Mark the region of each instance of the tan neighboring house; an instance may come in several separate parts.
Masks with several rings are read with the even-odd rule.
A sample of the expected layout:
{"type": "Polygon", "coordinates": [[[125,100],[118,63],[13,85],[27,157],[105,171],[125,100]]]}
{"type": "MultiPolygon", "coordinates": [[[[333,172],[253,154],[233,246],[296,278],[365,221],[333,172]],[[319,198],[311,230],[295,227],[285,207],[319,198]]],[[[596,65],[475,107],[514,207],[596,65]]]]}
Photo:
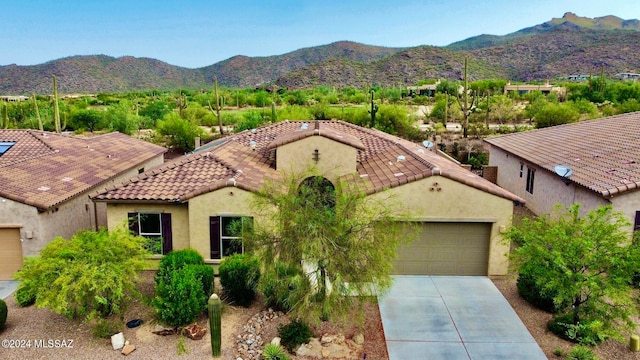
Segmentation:
{"type": "Polygon", "coordinates": [[[233,234],[229,233],[227,225],[234,220],[254,217],[251,204],[256,192],[269,179],[276,179],[283,173],[296,173],[313,167],[327,180],[334,182],[338,179],[362,179],[368,183],[368,196],[382,198],[392,195],[393,201],[413,214],[420,227],[420,239],[400,249],[394,271],[399,274],[503,275],[507,272],[506,254],[508,247],[502,240],[501,232],[510,224],[514,203],[523,201],[518,197],[422,146],[379,131],[365,128],[341,121],[283,121],[227,137],[139,176],[93,197],[94,201],[107,204],[108,226],[112,228],[126,224],[129,218],[132,230],[148,237],[162,237],[164,253],[175,249],[194,248],[211,264],[218,264],[223,257],[242,250],[233,246],[233,234]]]}
{"type": "Polygon", "coordinates": [[[91,137],[78,137],[34,130],[0,130],[0,279],[12,279],[13,274],[21,268],[23,256],[36,255],[51,240],[57,236],[68,238],[80,229],[96,229],[107,224],[106,205],[93,203],[88,195],[115,183],[119,183],[151,168],[162,164],[166,150],[162,147],[118,133],[112,133],[91,137]]]}
{"type": "Polygon", "coordinates": [[[557,203],[567,206],[577,203],[582,204],[583,213],[602,205],[611,204],[615,210],[623,212],[637,230],[640,225],[640,126],[640,111],[615,116],[517,133],[486,139],[491,146],[489,164],[498,167],[497,184],[526,200],[527,207],[538,215],[549,213],[557,203]]]}

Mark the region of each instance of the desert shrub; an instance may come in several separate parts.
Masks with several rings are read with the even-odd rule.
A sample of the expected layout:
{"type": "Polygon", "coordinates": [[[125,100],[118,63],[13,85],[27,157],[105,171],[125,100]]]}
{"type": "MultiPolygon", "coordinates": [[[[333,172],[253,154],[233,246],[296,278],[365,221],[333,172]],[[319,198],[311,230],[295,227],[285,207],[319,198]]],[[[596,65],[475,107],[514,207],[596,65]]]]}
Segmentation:
{"type": "Polygon", "coordinates": [[[171,251],[161,259],[158,272],[156,274],[155,279],[156,285],[161,281],[168,279],[176,271],[181,269],[187,265],[204,265],[204,259],[195,249],[184,249],[183,250],[171,251]]]}
{"type": "Polygon", "coordinates": [[[2,299],[0,299],[0,329],[4,328],[4,324],[5,325],[8,313],[8,309],[6,304],[4,300],[2,299]]]}
{"type": "Polygon", "coordinates": [[[534,266],[524,266],[520,272],[516,285],[518,292],[522,298],[532,305],[542,310],[552,313],[557,313],[560,306],[556,306],[553,299],[555,295],[555,292],[545,291],[541,286],[536,283],[536,279],[534,266]]]}
{"type": "Polygon", "coordinates": [[[261,276],[260,281],[259,288],[264,297],[266,305],[276,310],[287,312],[291,310],[296,301],[295,296],[296,292],[295,290],[302,276],[298,268],[286,265],[280,262],[276,262],[273,269],[267,271],[261,276]]]}
{"type": "Polygon", "coordinates": [[[156,285],[156,296],[152,302],[156,309],[159,318],[165,323],[172,326],[178,326],[188,324],[196,320],[197,316],[203,312],[206,307],[207,297],[203,288],[202,281],[199,277],[202,272],[199,270],[197,265],[190,265],[173,272],[170,277],[163,277],[156,285]]]}
{"type": "Polygon", "coordinates": [[[90,319],[96,316],[106,317],[112,314],[121,314],[126,304],[126,300],[139,293],[135,286],[138,271],[144,269],[147,253],[143,248],[144,238],[131,235],[128,230],[123,227],[108,231],[104,229],[97,232],[81,230],[68,240],[58,237],[41,250],[40,255],[26,261],[22,269],[16,275],[16,279],[32,289],[36,299],[35,306],[48,309],[70,318],[84,317],[90,319]]]}
{"type": "Polygon", "coordinates": [[[235,254],[222,260],[219,267],[220,282],[226,294],[231,301],[239,305],[246,307],[250,306],[254,299],[258,282],[260,275],[259,263],[257,259],[247,254],[235,254]]]}
{"type": "Polygon", "coordinates": [[[283,348],[279,345],[274,344],[270,343],[271,344],[267,344],[263,350],[262,356],[264,360],[289,360],[289,358],[283,348]]]}
{"type": "Polygon", "coordinates": [[[282,344],[289,352],[293,352],[299,345],[308,343],[313,335],[308,325],[301,321],[293,320],[289,324],[285,325],[280,324],[278,328],[278,333],[281,339],[282,344]]]}
{"type": "Polygon", "coordinates": [[[188,268],[195,273],[196,276],[201,283],[204,292],[207,297],[214,293],[214,270],[211,266],[205,265],[187,265],[183,268],[188,268]]]}
{"type": "Polygon", "coordinates": [[[586,347],[582,346],[575,346],[568,354],[566,358],[564,359],[569,360],[599,360],[599,358],[594,354],[592,350],[586,347]]]}
{"type": "Polygon", "coordinates": [[[27,282],[22,282],[16,291],[14,297],[15,295],[16,303],[21,307],[26,307],[34,304],[36,300],[35,291],[31,283],[27,282]]]}
{"type": "Polygon", "coordinates": [[[566,340],[583,345],[598,345],[608,338],[603,332],[603,325],[600,321],[581,319],[580,324],[573,324],[573,314],[563,314],[555,317],[547,323],[547,328],[556,335],[566,340]]]}
{"type": "Polygon", "coordinates": [[[107,339],[113,335],[119,332],[122,324],[116,321],[111,321],[104,319],[99,319],[96,324],[92,330],[93,337],[107,339]]]}

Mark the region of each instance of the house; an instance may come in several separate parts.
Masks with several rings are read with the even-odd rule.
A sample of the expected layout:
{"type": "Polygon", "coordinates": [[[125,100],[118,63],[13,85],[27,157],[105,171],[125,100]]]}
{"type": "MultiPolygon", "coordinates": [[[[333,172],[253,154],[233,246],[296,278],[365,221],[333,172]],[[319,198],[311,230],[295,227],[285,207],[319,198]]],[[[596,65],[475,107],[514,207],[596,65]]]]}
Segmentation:
{"type": "Polygon", "coordinates": [[[14,273],[21,268],[23,256],[36,255],[51,240],[57,236],[68,238],[80,229],[96,229],[100,226],[106,226],[106,207],[102,204],[94,204],[88,196],[110,184],[121,182],[153,167],[161,165],[164,159],[165,148],[119,133],[112,133],[91,137],[80,137],[33,130],[0,130],[0,279],[12,279],[14,273]]]}
{"type": "Polygon", "coordinates": [[[217,265],[223,257],[243,249],[232,246],[235,236],[227,230],[229,223],[254,217],[252,210],[252,199],[265,182],[287,173],[298,173],[312,167],[332,184],[337,179],[361,179],[367,183],[367,194],[380,200],[391,194],[394,201],[411,212],[420,229],[420,239],[400,249],[394,271],[399,274],[435,274],[502,275],[507,272],[506,254],[509,246],[502,241],[501,232],[510,224],[514,203],[523,200],[425,147],[376,130],[361,127],[341,121],[284,121],[235,134],[208,144],[196,151],[93,196],[94,201],[107,204],[108,227],[113,228],[128,223],[134,232],[162,242],[158,254],[176,249],[193,248],[203,255],[207,263],[217,265]]]}
{"type": "Polygon", "coordinates": [[[555,87],[547,82],[548,83],[542,84],[511,84],[509,81],[505,86],[504,93],[505,91],[505,95],[512,94],[524,95],[534,91],[540,91],[543,95],[548,95],[552,92],[556,93],[563,96],[566,94],[566,89],[563,87],[555,87]]]}
{"type": "Polygon", "coordinates": [[[484,140],[491,146],[489,164],[498,167],[497,184],[526,200],[527,207],[537,214],[548,214],[556,203],[566,206],[576,203],[582,204],[582,209],[585,213],[602,205],[612,205],[615,210],[623,212],[636,229],[640,223],[640,192],[636,190],[640,185],[640,112],[635,112],[593,120],[585,121],[496,137],[484,140]]]}

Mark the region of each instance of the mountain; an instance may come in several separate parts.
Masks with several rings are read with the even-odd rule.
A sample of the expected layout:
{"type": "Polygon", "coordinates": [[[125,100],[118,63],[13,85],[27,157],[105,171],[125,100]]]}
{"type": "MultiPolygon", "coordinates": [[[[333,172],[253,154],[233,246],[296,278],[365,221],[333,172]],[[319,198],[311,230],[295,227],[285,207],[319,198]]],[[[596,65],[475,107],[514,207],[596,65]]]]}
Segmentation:
{"type": "Polygon", "coordinates": [[[58,76],[59,93],[89,93],[160,89],[166,90],[211,88],[215,76],[223,87],[242,88],[274,84],[289,88],[308,88],[320,85],[362,87],[375,85],[400,87],[416,83],[424,79],[443,78],[455,80],[462,78],[462,64],[465,57],[469,58],[468,74],[471,79],[501,78],[519,81],[547,80],[572,74],[587,74],[604,70],[607,75],[623,72],[640,72],[640,21],[608,16],[591,19],[567,13],[562,17],[503,36],[479,35],[445,47],[423,46],[408,48],[392,48],[366,45],[347,41],[300,49],[286,54],[263,57],[236,56],[218,63],[198,69],[190,69],[174,66],[154,59],[127,57],[115,58],[103,55],[69,57],[34,66],[0,65],[0,94],[23,95],[51,93],[52,75],[58,76]]]}
{"type": "Polygon", "coordinates": [[[640,20],[635,19],[631,20],[624,20],[615,16],[608,16],[592,18],[578,16],[570,12],[566,12],[562,18],[553,18],[549,21],[539,25],[522,29],[513,33],[502,36],[484,34],[476,36],[448,45],[447,48],[453,50],[473,50],[506,44],[507,43],[525,37],[555,30],[562,29],[581,30],[585,29],[596,30],[629,30],[640,31],[640,20]]]}

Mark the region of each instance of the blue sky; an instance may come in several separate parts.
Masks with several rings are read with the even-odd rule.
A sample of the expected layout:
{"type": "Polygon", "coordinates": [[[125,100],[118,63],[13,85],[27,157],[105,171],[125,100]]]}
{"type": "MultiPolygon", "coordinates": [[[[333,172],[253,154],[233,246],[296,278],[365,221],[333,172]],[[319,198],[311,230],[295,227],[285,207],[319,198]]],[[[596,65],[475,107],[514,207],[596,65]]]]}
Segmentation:
{"type": "Polygon", "coordinates": [[[423,0],[402,1],[396,0],[322,0],[310,1],[258,0],[254,1],[234,0],[221,1],[215,0],[172,1],[158,0],[14,0],[3,1],[0,8],[0,64],[33,65],[68,56],[104,54],[116,57],[123,56],[150,57],[175,65],[191,68],[204,67],[236,55],[257,56],[279,55],[302,48],[346,40],[372,45],[399,47],[430,45],[442,46],[480,34],[502,35],[544,22],[569,12],[588,17],[614,15],[624,19],[640,19],[640,2],[636,0],[423,0]]]}

